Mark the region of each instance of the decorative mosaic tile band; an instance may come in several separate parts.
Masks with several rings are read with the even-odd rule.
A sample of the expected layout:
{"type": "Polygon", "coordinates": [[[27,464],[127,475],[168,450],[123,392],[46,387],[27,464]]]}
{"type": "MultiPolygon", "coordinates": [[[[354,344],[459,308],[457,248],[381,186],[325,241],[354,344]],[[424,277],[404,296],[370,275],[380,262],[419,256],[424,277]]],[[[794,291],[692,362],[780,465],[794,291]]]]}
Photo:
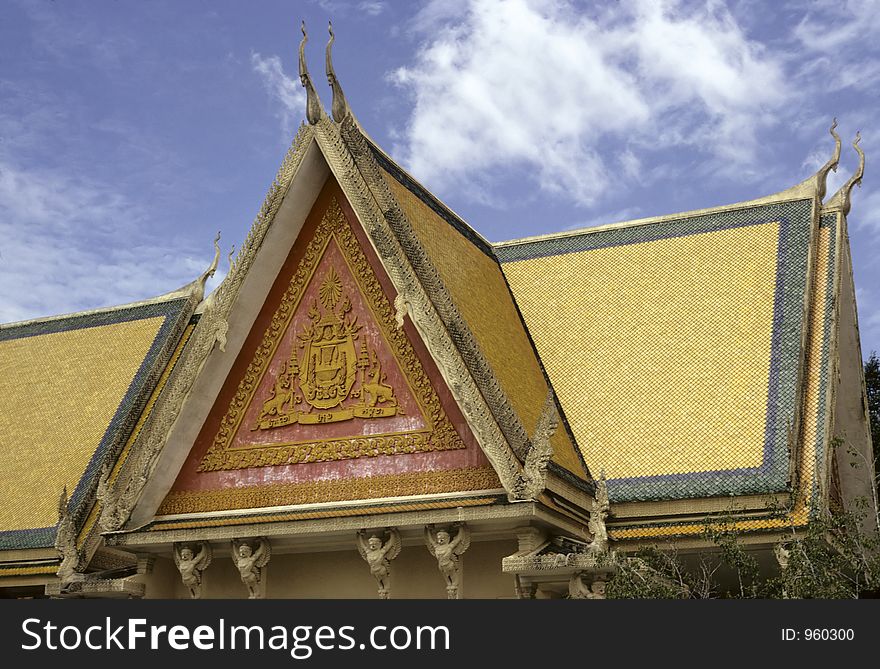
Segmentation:
{"type": "Polygon", "coordinates": [[[290,505],[349,501],[363,499],[446,493],[467,490],[490,490],[500,488],[501,484],[494,470],[489,467],[417,472],[408,472],[356,478],[333,479],[192,491],[171,491],[158,509],[157,515],[197,513],[253,508],[267,508],[290,505]]]}
{"type": "Polygon", "coordinates": [[[439,216],[474,244],[475,247],[497,262],[493,247],[473,231],[473,229],[456,216],[438,200],[424,189],[373,145],[368,142],[375,159],[382,169],[395,179],[435,212],[439,216]]]}
{"type": "MultiPolygon", "coordinates": [[[[820,217],[820,253],[817,262],[816,285],[816,295],[813,301],[813,314],[811,318],[811,328],[821,327],[821,347],[819,351],[809,350],[808,373],[814,377],[807,382],[819,386],[814,408],[809,405],[804,420],[815,421],[813,430],[804,429],[804,440],[812,438],[815,450],[815,468],[811,483],[811,491],[812,509],[818,508],[816,501],[821,492],[820,487],[821,473],[828,470],[826,460],[829,455],[826,446],[829,440],[828,427],[828,408],[827,395],[829,391],[830,354],[835,296],[835,277],[838,271],[836,264],[839,239],[838,216],[834,214],[825,214],[820,217]],[[815,420],[809,409],[815,410],[815,420]]],[[[814,342],[818,333],[814,333],[811,338],[814,342]]]]}

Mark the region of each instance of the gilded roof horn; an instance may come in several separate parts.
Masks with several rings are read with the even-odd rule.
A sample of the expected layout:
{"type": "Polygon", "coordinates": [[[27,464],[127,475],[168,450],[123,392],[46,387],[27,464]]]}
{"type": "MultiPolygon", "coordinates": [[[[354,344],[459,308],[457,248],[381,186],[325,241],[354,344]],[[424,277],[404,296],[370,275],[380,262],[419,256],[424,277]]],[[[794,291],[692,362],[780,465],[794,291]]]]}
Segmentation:
{"type": "Polygon", "coordinates": [[[203,296],[207,280],[214,275],[218,266],[220,255],[220,250],[219,241],[221,237],[219,230],[213,242],[215,254],[211,264],[201,276],[196,280],[201,296],[203,296]]]}
{"type": "Polygon", "coordinates": [[[308,39],[304,21],[302,21],[301,28],[303,36],[299,48],[299,74],[302,86],[306,89],[306,118],[311,125],[315,125],[319,122],[321,115],[321,105],[315,89],[310,78],[306,64],[305,57],[305,45],[308,39]]]}
{"type": "Polygon", "coordinates": [[[834,153],[830,159],[821,167],[817,174],[818,180],[818,194],[820,203],[826,194],[827,179],[828,173],[832,170],[836,172],[838,167],[841,153],[841,140],[836,131],[838,123],[835,117],[829,131],[835,140],[835,148],[834,153]]]}
{"type": "Polygon", "coordinates": [[[851,202],[850,198],[852,189],[855,185],[861,186],[862,179],[864,174],[865,158],[864,152],[859,145],[861,140],[861,136],[858,130],[852,145],[859,155],[859,164],[856,171],[842,188],[843,194],[843,211],[844,215],[849,213],[851,202]]]}
{"type": "Polygon", "coordinates": [[[835,194],[825,206],[827,208],[839,208],[845,216],[849,213],[851,205],[851,193],[854,186],[861,185],[864,172],[865,158],[865,154],[859,145],[861,140],[860,132],[857,132],[852,145],[859,155],[859,163],[855,172],[850,178],[835,194]]]}
{"type": "Polygon", "coordinates": [[[332,62],[332,46],[335,40],[335,37],[332,26],[332,21],[328,21],[328,30],[330,36],[326,48],[326,76],[332,90],[332,103],[331,107],[333,119],[338,123],[342,122],[349,112],[349,108],[341,86],[335,74],[332,62]]]}

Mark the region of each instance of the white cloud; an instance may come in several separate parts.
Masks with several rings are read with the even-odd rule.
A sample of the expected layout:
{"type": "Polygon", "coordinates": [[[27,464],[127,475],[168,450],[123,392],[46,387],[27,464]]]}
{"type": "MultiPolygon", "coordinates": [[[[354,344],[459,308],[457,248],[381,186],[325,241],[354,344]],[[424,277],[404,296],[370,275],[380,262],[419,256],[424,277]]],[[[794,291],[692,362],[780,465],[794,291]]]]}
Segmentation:
{"type": "Polygon", "coordinates": [[[625,222],[638,219],[643,213],[641,207],[628,207],[623,209],[601,213],[593,217],[587,221],[582,221],[566,226],[564,230],[569,231],[590,228],[612,224],[625,222]]]}
{"type": "Polygon", "coordinates": [[[371,17],[377,16],[388,9],[388,3],[382,0],[362,0],[359,2],[351,2],[343,0],[316,0],[319,7],[329,15],[338,17],[348,15],[355,11],[365,14],[371,17]]]}
{"type": "Polygon", "coordinates": [[[875,44],[875,37],[880,28],[880,0],[820,0],[811,4],[808,11],[793,30],[793,37],[799,45],[798,56],[802,61],[799,65],[801,78],[815,77],[823,79],[824,87],[827,92],[840,90],[850,87],[872,92],[880,80],[880,59],[875,44]]]}
{"type": "Polygon", "coordinates": [[[631,149],[627,149],[619,155],[618,159],[622,172],[630,179],[634,181],[639,181],[642,173],[642,162],[631,149]]]}
{"type": "Polygon", "coordinates": [[[388,3],[374,0],[366,0],[358,3],[358,9],[366,14],[370,16],[376,16],[384,12],[387,8],[387,4],[388,3]]]}
{"type": "Polygon", "coordinates": [[[260,77],[265,88],[276,105],[275,115],[279,118],[284,135],[283,143],[287,144],[294,134],[300,118],[305,114],[305,94],[300,84],[285,75],[282,66],[281,59],[276,55],[264,57],[259,53],[253,52],[251,56],[251,64],[253,69],[260,77]]]}
{"type": "MultiPolygon", "coordinates": [[[[725,166],[754,160],[756,135],[766,111],[784,103],[786,86],[781,66],[744,35],[726,9],[714,3],[686,12],[675,2],[629,2],[623,18],[579,13],[565,0],[471,0],[455,4],[459,11],[451,12],[447,3],[435,0],[413,21],[414,30],[423,30],[425,40],[413,66],[400,68],[389,76],[413,97],[414,106],[399,149],[411,170],[433,186],[459,188],[495,168],[526,168],[544,192],[566,196],[579,205],[593,205],[609,186],[608,171],[601,158],[601,142],[627,140],[657,147],[693,143],[722,159],[725,166]]],[[[631,159],[624,164],[631,170],[638,168],[631,159]]]]}
{"type": "Polygon", "coordinates": [[[0,161],[0,291],[0,323],[139,300],[178,288],[197,277],[207,266],[211,249],[206,246],[205,257],[188,256],[177,247],[156,245],[143,230],[144,216],[130,200],[102,184],[88,181],[56,170],[23,169],[5,161],[0,161]]]}
{"type": "Polygon", "coordinates": [[[624,50],[632,53],[637,64],[639,87],[649,100],[655,123],[665,124],[675,118],[664,118],[664,112],[675,114],[692,106],[702,113],[692,137],[699,143],[707,143],[716,155],[739,164],[747,164],[753,161],[757,144],[757,131],[767,124],[765,115],[768,110],[779,108],[785,101],[787,87],[782,65],[759,44],[748,39],[729,12],[721,5],[710,2],[699,8],[686,11],[675,1],[638,0],[633,5],[633,22],[618,29],[617,35],[625,44],[624,50]]]}

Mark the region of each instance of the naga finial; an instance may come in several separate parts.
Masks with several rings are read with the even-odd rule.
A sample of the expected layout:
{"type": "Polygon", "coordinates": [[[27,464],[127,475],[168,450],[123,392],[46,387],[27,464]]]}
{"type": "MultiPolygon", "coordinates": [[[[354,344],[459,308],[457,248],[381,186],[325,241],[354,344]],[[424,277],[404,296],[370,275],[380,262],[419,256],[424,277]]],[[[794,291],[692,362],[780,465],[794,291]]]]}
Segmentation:
{"type": "Polygon", "coordinates": [[[845,216],[849,213],[851,206],[851,194],[853,187],[857,185],[861,186],[864,171],[865,159],[865,154],[859,145],[861,140],[860,132],[857,132],[854,140],[852,144],[859,156],[859,163],[857,169],[847,182],[837,191],[825,207],[839,207],[845,216]]]}
{"type": "Polygon", "coordinates": [[[68,497],[67,486],[65,485],[63,489],[59,498],[58,505],[58,511],[59,521],[63,519],[67,514],[68,501],[68,497]]]}
{"type": "Polygon", "coordinates": [[[197,281],[203,292],[208,279],[214,275],[218,266],[220,253],[219,241],[221,237],[221,233],[218,231],[213,243],[215,252],[214,257],[210,265],[197,281]]]}
{"type": "Polygon", "coordinates": [[[330,37],[326,47],[326,75],[332,90],[332,102],[331,107],[333,119],[340,124],[349,112],[349,108],[341,86],[335,74],[332,62],[332,46],[335,40],[335,37],[332,26],[332,21],[328,21],[328,29],[330,37]]]}
{"type": "Polygon", "coordinates": [[[826,194],[826,186],[828,173],[832,170],[836,172],[838,167],[841,151],[841,140],[836,131],[838,123],[835,117],[829,131],[835,140],[835,149],[832,156],[820,169],[817,174],[818,180],[818,195],[820,203],[826,194]]]}
{"type": "Polygon", "coordinates": [[[864,174],[865,158],[864,152],[859,145],[861,140],[860,130],[858,131],[852,145],[859,155],[859,164],[855,172],[844,186],[844,215],[848,214],[851,206],[850,197],[852,188],[857,185],[861,188],[862,179],[864,174]]]}
{"type": "Polygon", "coordinates": [[[301,28],[303,36],[299,48],[299,74],[302,86],[306,89],[306,118],[311,125],[315,125],[319,122],[321,115],[321,105],[316,91],[313,85],[309,75],[305,59],[305,45],[308,39],[304,21],[302,21],[301,28]]]}

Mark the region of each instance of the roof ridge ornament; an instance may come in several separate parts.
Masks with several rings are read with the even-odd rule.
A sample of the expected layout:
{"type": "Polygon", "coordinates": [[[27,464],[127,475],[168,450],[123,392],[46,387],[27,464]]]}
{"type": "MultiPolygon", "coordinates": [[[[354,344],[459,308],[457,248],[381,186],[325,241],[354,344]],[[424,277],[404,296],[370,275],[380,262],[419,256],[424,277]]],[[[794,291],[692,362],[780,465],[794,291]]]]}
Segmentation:
{"type": "Polygon", "coordinates": [[[302,86],[306,89],[306,118],[311,125],[316,125],[319,121],[322,115],[321,104],[310,77],[305,60],[305,45],[308,39],[304,19],[301,25],[301,29],[303,36],[299,46],[299,74],[302,86]]]}
{"type": "Polygon", "coordinates": [[[330,36],[326,48],[325,66],[327,79],[332,90],[332,100],[331,109],[333,118],[337,123],[341,123],[350,112],[348,104],[340,84],[335,74],[332,61],[332,46],[335,41],[335,37],[332,26],[332,21],[328,21],[328,31],[330,36]]]}
{"type": "Polygon", "coordinates": [[[540,415],[538,419],[529,449],[525,455],[525,461],[512,498],[518,500],[536,499],[546,487],[547,471],[548,465],[554,453],[552,439],[559,425],[559,417],[553,390],[549,389],[540,415]]]}
{"type": "Polygon", "coordinates": [[[215,252],[214,257],[210,265],[199,277],[176,292],[186,292],[197,295],[197,301],[200,302],[204,299],[205,290],[208,279],[214,276],[219,263],[220,253],[219,241],[222,233],[218,231],[213,242],[215,252]]]}
{"type": "Polygon", "coordinates": [[[58,514],[59,518],[57,526],[54,546],[61,559],[56,575],[61,579],[63,586],[73,580],[74,576],[82,567],[82,554],[76,543],[77,537],[77,530],[73,514],[70,510],[67,487],[65,484],[59,498],[58,505],[58,514]]]}
{"type": "Polygon", "coordinates": [[[215,254],[213,259],[210,265],[203,274],[199,277],[198,282],[201,286],[203,291],[208,279],[214,276],[215,273],[218,266],[220,255],[220,250],[219,241],[221,237],[221,232],[218,230],[213,242],[215,254]]]}
{"type": "Polygon", "coordinates": [[[827,180],[827,176],[830,171],[837,171],[838,166],[841,153],[841,140],[836,130],[838,123],[836,116],[828,132],[835,138],[835,148],[834,153],[830,159],[821,167],[817,174],[818,180],[818,197],[820,203],[826,194],[827,180]]]}
{"type": "Polygon", "coordinates": [[[846,183],[835,193],[826,206],[827,209],[835,208],[839,208],[845,217],[849,213],[851,206],[851,194],[853,187],[857,185],[861,187],[865,163],[865,154],[859,145],[861,140],[861,135],[858,130],[852,145],[859,156],[859,163],[857,169],[846,183]]]}
{"type": "Polygon", "coordinates": [[[849,213],[851,202],[850,198],[853,187],[857,185],[861,188],[862,179],[864,174],[865,159],[865,155],[859,144],[861,140],[860,130],[858,131],[852,145],[855,150],[859,155],[859,164],[855,172],[843,187],[844,191],[844,206],[843,211],[845,215],[849,213]]]}

